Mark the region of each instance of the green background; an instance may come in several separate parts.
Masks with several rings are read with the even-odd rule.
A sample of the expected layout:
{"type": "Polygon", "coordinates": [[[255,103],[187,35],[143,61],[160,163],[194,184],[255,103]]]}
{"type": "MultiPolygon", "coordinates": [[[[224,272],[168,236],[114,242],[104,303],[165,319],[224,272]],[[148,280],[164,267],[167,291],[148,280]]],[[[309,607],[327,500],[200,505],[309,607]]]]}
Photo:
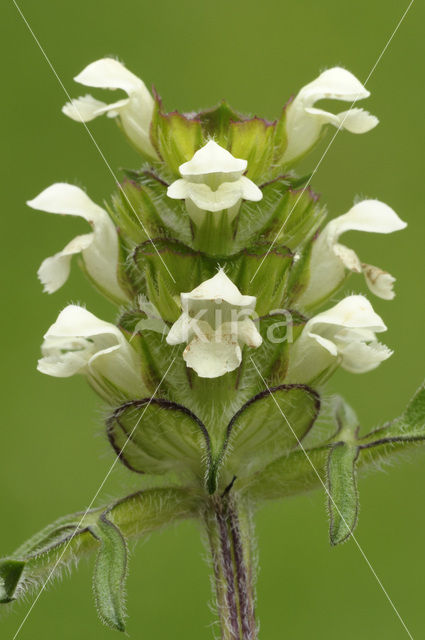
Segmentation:
{"type": "MultiPolygon", "coordinates": [[[[93,199],[101,202],[113,188],[113,179],[83,128],[60,114],[64,93],[11,1],[4,0],[2,50],[2,277],[2,407],[0,475],[1,497],[0,549],[3,556],[55,517],[87,506],[113,460],[102,432],[102,409],[82,378],[63,380],[47,378],[35,370],[42,334],[67,302],[83,301],[95,313],[112,320],[115,312],[90,288],[76,267],[67,285],[53,296],[43,295],[35,274],[41,260],[62,248],[77,232],[86,232],[85,223],[32,211],[23,204],[53,182],[64,180],[85,186],[93,199]]],[[[326,67],[342,64],[364,81],[408,4],[404,1],[268,0],[163,1],[22,0],[21,8],[69,92],[76,97],[81,91],[71,80],[87,63],[109,54],[117,55],[149,85],[154,83],[170,109],[190,110],[210,106],[224,96],[237,108],[274,119],[287,98],[326,67]]],[[[396,353],[376,371],[358,377],[341,372],[331,383],[355,405],[365,429],[398,415],[424,375],[424,219],[422,186],[424,125],[423,44],[424,5],[416,1],[368,83],[372,96],[365,105],[382,120],[378,128],[363,137],[340,133],[314,178],[314,186],[328,203],[331,216],[346,212],[356,195],[380,198],[392,206],[409,224],[408,230],[387,237],[353,233],[345,240],[367,261],[385,268],[398,277],[396,301],[372,300],[390,328],[384,339],[396,353]]],[[[262,639],[401,639],[407,635],[353,541],[331,550],[327,537],[327,518],[323,491],[290,501],[267,505],[257,516],[261,569],[258,581],[258,607],[262,639]]],[[[415,639],[423,636],[425,578],[424,513],[425,450],[380,473],[360,480],[361,514],[356,536],[415,639]]],[[[212,638],[209,582],[197,526],[185,523],[138,543],[132,554],[128,587],[129,633],[132,638],[212,638]]],[[[90,563],[83,562],[73,575],[43,592],[18,637],[24,639],[113,638],[114,633],[99,624],[92,602],[90,563]]],[[[138,165],[137,155],[126,145],[117,128],[104,118],[92,123],[93,133],[113,168],[138,165]]],[[[99,503],[124,494],[139,485],[127,470],[116,467],[104,488],[99,503]]],[[[33,600],[33,596],[0,617],[0,637],[11,640],[33,600]]],[[[352,277],[349,291],[365,291],[360,278],[352,277]]],[[[323,147],[304,164],[307,171],[319,158],[323,147]]]]}

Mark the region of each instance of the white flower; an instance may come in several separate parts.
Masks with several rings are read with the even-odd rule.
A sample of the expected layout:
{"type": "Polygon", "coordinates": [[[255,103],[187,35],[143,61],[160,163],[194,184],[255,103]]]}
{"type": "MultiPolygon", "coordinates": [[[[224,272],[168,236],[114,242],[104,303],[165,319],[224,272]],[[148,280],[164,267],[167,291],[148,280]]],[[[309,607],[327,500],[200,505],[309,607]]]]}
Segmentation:
{"type": "Polygon", "coordinates": [[[290,363],[287,377],[290,382],[309,382],[315,379],[329,368],[339,365],[344,369],[353,373],[362,373],[372,370],[392,355],[392,351],[376,340],[375,333],[385,331],[386,327],[381,318],[374,311],[368,300],[360,295],[353,295],[345,298],[330,309],[311,318],[306,324],[300,337],[293,345],[290,357],[290,363]]]}
{"type": "Polygon", "coordinates": [[[375,127],[378,123],[378,119],[362,109],[352,108],[339,114],[335,114],[313,107],[316,102],[323,99],[333,99],[346,101],[352,103],[360,99],[368,98],[370,94],[354,75],[341,67],[334,67],[325,71],[314,80],[302,88],[292,102],[288,105],[286,113],[286,127],[288,143],[283,159],[286,162],[292,162],[306,153],[318,140],[321,134],[322,127],[327,124],[342,128],[357,134],[364,133],[375,127]]]}
{"type": "Polygon", "coordinates": [[[190,161],[180,165],[179,170],[182,177],[171,184],[168,189],[167,194],[172,199],[185,199],[188,211],[194,222],[199,224],[203,219],[205,211],[215,212],[227,210],[231,220],[236,216],[242,199],[254,201],[262,200],[262,192],[252,181],[243,175],[248,165],[247,160],[234,158],[232,154],[211,139],[206,145],[196,152],[190,161]]]}
{"type": "Polygon", "coordinates": [[[69,377],[75,374],[84,374],[98,393],[108,401],[113,401],[123,397],[138,398],[146,392],[140,374],[140,365],[137,354],[121,332],[115,325],[101,320],[84,308],[74,305],[69,305],[59,315],[56,321],[47,331],[41,348],[43,357],[39,360],[37,368],[42,373],[56,377],[69,377]]]}
{"type": "Polygon", "coordinates": [[[38,274],[46,292],[53,293],[65,283],[69,275],[72,256],[81,253],[87,273],[99,288],[114,299],[120,302],[124,302],[129,298],[119,284],[117,275],[119,254],[118,236],[114,224],[105,211],[97,205],[78,187],[64,183],[56,183],[47,188],[27,204],[34,209],[56,214],[78,216],[84,218],[93,228],[92,233],[77,236],[60,252],[44,260],[39,269],[38,274]]]}
{"type": "Polygon", "coordinates": [[[154,100],[142,80],[126,69],[124,65],[112,58],[104,58],[89,64],[74,80],[85,86],[115,90],[122,89],[127,93],[128,97],[109,104],[95,99],[90,95],[83,96],[65,104],[62,110],[65,115],[79,122],[88,122],[100,115],[105,114],[111,118],[119,117],[124,131],[135,146],[142,152],[153,158],[158,159],[157,154],[150,140],[150,128],[154,107],[154,100]]]}
{"type": "Polygon", "coordinates": [[[377,267],[361,262],[357,255],[354,251],[338,242],[339,238],[343,233],[353,230],[386,234],[403,229],[407,226],[389,206],[377,200],[364,200],[354,206],[346,213],[330,221],[320,234],[313,247],[310,265],[310,278],[307,288],[299,299],[297,304],[307,307],[319,302],[328,296],[340,286],[346,277],[346,270],[364,274],[368,287],[375,295],[388,300],[394,298],[393,284],[395,280],[393,276],[377,267]]]}
{"type": "Polygon", "coordinates": [[[172,345],[184,342],[188,343],[183,353],[183,357],[187,365],[195,370],[200,377],[211,378],[219,377],[237,368],[242,360],[241,343],[255,348],[261,345],[262,339],[251,317],[257,300],[254,296],[242,295],[238,289],[226,275],[221,268],[214,277],[204,282],[189,293],[181,293],[183,313],[173,325],[166,339],[168,343],[172,345]]]}

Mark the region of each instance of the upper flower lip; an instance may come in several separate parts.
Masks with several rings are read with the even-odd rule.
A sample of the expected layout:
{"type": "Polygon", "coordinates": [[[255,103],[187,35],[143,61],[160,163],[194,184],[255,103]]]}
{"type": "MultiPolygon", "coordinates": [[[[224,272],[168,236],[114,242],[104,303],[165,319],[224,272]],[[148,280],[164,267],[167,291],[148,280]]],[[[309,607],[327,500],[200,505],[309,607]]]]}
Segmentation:
{"type": "Polygon", "coordinates": [[[81,84],[95,88],[104,88],[113,90],[117,89],[121,89],[125,91],[129,94],[140,89],[141,87],[145,87],[143,81],[130,71],[121,63],[117,60],[113,58],[104,58],[93,62],[88,65],[78,74],[74,78],[75,81],[81,84]]]}
{"type": "Polygon", "coordinates": [[[185,178],[190,179],[191,176],[200,176],[208,174],[221,173],[237,173],[241,175],[246,169],[248,164],[247,160],[236,158],[228,151],[219,145],[213,140],[209,140],[207,144],[197,151],[191,160],[179,166],[179,173],[185,178]]]}
{"type": "Polygon", "coordinates": [[[334,67],[324,71],[314,80],[302,88],[298,95],[302,95],[303,99],[311,105],[318,100],[323,99],[334,99],[347,101],[368,98],[371,94],[352,73],[341,67],[334,67]]]}
{"type": "Polygon", "coordinates": [[[320,313],[308,321],[306,325],[306,330],[311,334],[315,332],[310,331],[314,326],[320,324],[337,325],[352,329],[366,329],[375,332],[382,332],[388,330],[382,319],[373,309],[369,301],[363,295],[353,295],[345,298],[329,310],[320,313]]]}
{"type": "Polygon", "coordinates": [[[197,300],[212,301],[219,303],[223,301],[233,306],[248,307],[254,308],[256,301],[256,297],[242,294],[236,286],[226,275],[223,269],[219,269],[216,275],[212,278],[202,283],[190,292],[185,292],[181,293],[182,304],[187,305],[192,300],[197,300]]]}

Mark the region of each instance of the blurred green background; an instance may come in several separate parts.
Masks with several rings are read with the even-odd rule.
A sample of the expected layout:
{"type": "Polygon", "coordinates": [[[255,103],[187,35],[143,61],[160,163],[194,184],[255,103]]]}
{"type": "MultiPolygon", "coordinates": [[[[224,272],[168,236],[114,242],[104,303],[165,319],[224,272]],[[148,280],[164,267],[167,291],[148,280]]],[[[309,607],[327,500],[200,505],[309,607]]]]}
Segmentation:
{"type": "MultiPolygon", "coordinates": [[[[41,337],[65,303],[80,301],[106,319],[113,319],[115,310],[92,291],[76,267],[68,284],[52,296],[43,295],[35,274],[41,260],[62,248],[77,232],[87,232],[83,222],[34,212],[23,203],[53,182],[64,180],[85,186],[93,199],[101,202],[113,188],[113,179],[83,128],[60,114],[64,93],[11,1],[3,1],[2,142],[3,298],[1,387],[3,402],[0,477],[1,497],[0,553],[4,556],[34,532],[58,516],[87,506],[113,460],[102,433],[102,409],[82,379],[59,380],[41,376],[35,369],[41,337]]],[[[117,55],[150,86],[154,82],[169,109],[191,110],[208,106],[225,96],[235,108],[274,118],[287,98],[326,67],[342,64],[364,81],[408,4],[399,0],[359,0],[353,5],[330,0],[216,0],[212,2],[163,0],[159,2],[95,0],[21,0],[21,8],[69,92],[76,97],[82,91],[71,80],[87,63],[109,54],[117,55]]],[[[332,383],[357,408],[364,430],[397,415],[424,375],[424,219],[422,186],[424,125],[423,44],[424,5],[416,1],[368,83],[372,96],[364,105],[382,119],[378,128],[363,137],[340,133],[315,177],[314,186],[328,203],[331,216],[346,212],[356,195],[381,198],[409,222],[408,230],[386,237],[352,233],[346,242],[358,250],[363,260],[382,266],[398,276],[396,301],[373,300],[374,306],[390,327],[384,339],[396,352],[380,369],[360,377],[340,373],[332,383]]],[[[344,640],[408,637],[353,541],[331,550],[327,537],[327,518],[323,491],[294,500],[267,505],[257,516],[261,569],[258,582],[258,610],[263,640],[320,638],[344,640]]],[[[423,637],[425,622],[425,514],[424,509],[425,449],[381,473],[360,480],[361,512],[357,538],[415,638],[423,637]]],[[[132,554],[128,587],[129,633],[132,638],[212,638],[208,574],[197,527],[189,522],[140,542],[132,554]]],[[[42,594],[18,637],[24,639],[111,639],[115,634],[99,624],[92,602],[90,563],[83,562],[75,573],[42,594]]],[[[139,159],[105,117],[93,123],[92,130],[112,167],[136,166],[139,159]]],[[[117,466],[104,488],[99,503],[137,488],[139,479],[117,466]]],[[[11,640],[32,601],[32,597],[0,616],[0,637],[11,640]]],[[[352,291],[365,291],[360,278],[351,278],[352,291]]],[[[321,155],[318,151],[304,166],[307,171],[321,155]]]]}

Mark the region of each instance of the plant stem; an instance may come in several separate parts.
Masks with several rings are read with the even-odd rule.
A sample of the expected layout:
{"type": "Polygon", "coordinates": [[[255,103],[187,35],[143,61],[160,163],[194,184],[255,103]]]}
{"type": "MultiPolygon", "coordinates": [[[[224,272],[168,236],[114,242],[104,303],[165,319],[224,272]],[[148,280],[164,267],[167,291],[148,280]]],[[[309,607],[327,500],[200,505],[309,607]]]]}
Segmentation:
{"type": "Polygon", "coordinates": [[[209,500],[204,516],[213,565],[217,607],[221,630],[221,640],[256,640],[257,634],[254,606],[255,597],[254,592],[254,572],[252,552],[252,539],[251,524],[249,514],[245,512],[240,504],[237,508],[235,497],[228,494],[224,496],[212,496],[209,500]]]}

